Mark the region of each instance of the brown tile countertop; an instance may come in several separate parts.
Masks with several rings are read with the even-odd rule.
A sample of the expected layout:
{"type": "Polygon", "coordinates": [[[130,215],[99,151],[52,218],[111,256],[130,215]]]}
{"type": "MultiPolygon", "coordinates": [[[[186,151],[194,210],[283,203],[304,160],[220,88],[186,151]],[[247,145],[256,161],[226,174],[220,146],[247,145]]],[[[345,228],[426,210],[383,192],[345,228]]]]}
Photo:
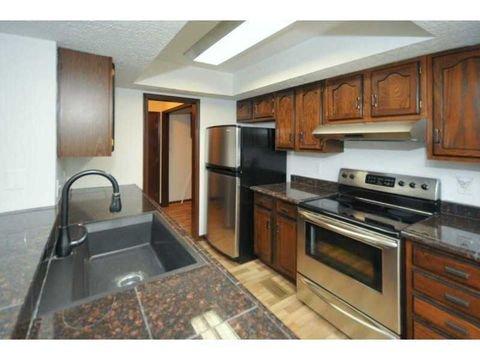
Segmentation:
{"type": "MultiPolygon", "coordinates": [[[[121,213],[111,214],[108,210],[111,193],[109,188],[73,190],[70,205],[71,223],[81,222],[85,223],[155,211],[170,227],[177,236],[181,236],[204,261],[200,267],[140,284],[133,288],[114,293],[67,308],[36,317],[36,312],[42,282],[48,270],[48,264],[53,252],[53,237],[49,233],[56,215],[53,209],[39,228],[44,232],[33,230],[33,234],[26,237],[39,249],[32,258],[26,259],[31,270],[22,274],[26,279],[19,294],[5,296],[13,291],[15,284],[13,273],[3,266],[0,270],[2,293],[5,304],[15,304],[0,309],[0,338],[22,338],[63,339],[80,338],[84,339],[103,338],[151,338],[156,339],[187,338],[191,339],[214,338],[266,338],[283,339],[296,337],[287,328],[240,284],[231,277],[226,270],[181,229],[176,226],[166,215],[146,198],[137,186],[121,186],[123,208],[121,213]]],[[[5,241],[0,243],[2,256],[6,254],[3,250],[11,250],[21,242],[10,241],[7,249],[5,241]]],[[[8,229],[9,220],[0,218],[0,230],[8,229]]]]}
{"type": "Polygon", "coordinates": [[[250,188],[254,191],[280,199],[292,203],[297,204],[304,201],[312,200],[328,196],[337,192],[337,187],[336,183],[326,182],[320,182],[316,185],[312,185],[298,181],[293,181],[291,182],[265,185],[253,186],[250,188]]]}
{"type": "Polygon", "coordinates": [[[408,227],[401,233],[404,237],[433,248],[446,251],[446,252],[464,257],[480,263],[480,217],[478,218],[460,216],[450,213],[441,212],[443,213],[434,216],[423,221],[408,227]]]}

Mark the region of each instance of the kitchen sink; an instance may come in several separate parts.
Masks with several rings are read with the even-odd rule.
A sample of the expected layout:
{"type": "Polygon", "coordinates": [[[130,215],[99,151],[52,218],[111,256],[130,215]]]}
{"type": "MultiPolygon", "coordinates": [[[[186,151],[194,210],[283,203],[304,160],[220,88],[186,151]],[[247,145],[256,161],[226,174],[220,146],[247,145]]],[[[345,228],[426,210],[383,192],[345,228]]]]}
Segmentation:
{"type": "Polygon", "coordinates": [[[133,287],[139,283],[195,268],[203,264],[203,260],[190,244],[172,232],[164,220],[152,213],[137,216],[87,224],[88,236],[85,242],[73,250],[72,254],[63,258],[55,258],[51,260],[42,295],[39,308],[39,315],[70,306],[119,290],[133,287]]]}

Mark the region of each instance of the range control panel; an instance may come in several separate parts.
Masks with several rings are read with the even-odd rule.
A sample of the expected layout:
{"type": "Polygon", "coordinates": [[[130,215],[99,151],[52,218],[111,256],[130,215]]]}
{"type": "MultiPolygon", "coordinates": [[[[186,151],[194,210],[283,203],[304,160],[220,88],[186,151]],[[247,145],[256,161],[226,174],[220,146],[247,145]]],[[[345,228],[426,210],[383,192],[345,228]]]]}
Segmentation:
{"type": "Polygon", "coordinates": [[[430,200],[439,200],[440,196],[440,183],[438,179],[420,177],[404,175],[380,173],[368,171],[348,169],[341,169],[339,175],[339,183],[346,185],[373,190],[414,197],[430,200]]]}
{"type": "Polygon", "coordinates": [[[396,179],[392,177],[383,176],[370,174],[367,174],[365,180],[366,183],[381,186],[390,187],[394,187],[395,185],[396,179]]]}

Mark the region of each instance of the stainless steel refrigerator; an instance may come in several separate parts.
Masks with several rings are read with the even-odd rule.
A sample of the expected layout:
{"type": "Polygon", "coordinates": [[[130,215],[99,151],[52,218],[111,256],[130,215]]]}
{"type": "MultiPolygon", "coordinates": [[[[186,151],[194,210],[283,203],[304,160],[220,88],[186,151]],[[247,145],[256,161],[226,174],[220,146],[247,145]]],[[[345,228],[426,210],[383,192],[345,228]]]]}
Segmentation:
{"type": "Polygon", "coordinates": [[[210,244],[228,257],[242,261],[253,258],[253,193],[250,186],[286,182],[286,155],[284,151],[275,151],[275,130],[270,128],[244,127],[229,125],[227,126],[216,126],[207,128],[207,232],[206,237],[210,244]]]}

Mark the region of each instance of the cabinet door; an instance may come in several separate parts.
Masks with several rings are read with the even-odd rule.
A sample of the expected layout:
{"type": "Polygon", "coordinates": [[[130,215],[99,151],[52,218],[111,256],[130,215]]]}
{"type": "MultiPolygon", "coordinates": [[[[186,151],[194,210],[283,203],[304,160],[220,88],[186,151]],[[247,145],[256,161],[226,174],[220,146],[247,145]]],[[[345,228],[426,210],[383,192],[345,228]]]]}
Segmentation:
{"type": "Polygon", "coordinates": [[[285,274],[293,279],[296,277],[296,248],[297,226],[296,221],[287,217],[281,215],[277,215],[276,222],[276,236],[275,240],[276,248],[276,267],[285,274]]]}
{"type": "Polygon", "coordinates": [[[363,82],[363,74],[356,75],[333,79],[326,80],[325,97],[325,119],[327,123],[336,121],[362,119],[363,117],[363,103],[364,99],[363,82]]]}
{"type": "Polygon", "coordinates": [[[254,106],[254,119],[273,119],[275,111],[274,112],[275,103],[275,99],[273,94],[269,94],[258,98],[255,98],[253,102],[254,106]]]}
{"type": "Polygon", "coordinates": [[[295,114],[296,118],[296,126],[297,140],[296,144],[298,150],[312,150],[321,148],[321,143],[319,139],[312,135],[312,133],[316,127],[322,123],[322,112],[321,89],[321,84],[316,84],[312,86],[299,87],[296,91],[296,110],[295,114]]]}
{"type": "Polygon", "coordinates": [[[252,119],[252,100],[243,100],[237,102],[237,121],[247,121],[252,119]]]}
{"type": "Polygon", "coordinates": [[[295,102],[293,90],[283,92],[276,94],[276,112],[276,122],[275,143],[277,149],[294,149],[295,143],[295,102]]]}
{"type": "Polygon", "coordinates": [[[272,259],[272,222],[271,220],[272,216],[272,212],[259,206],[255,205],[254,212],[254,251],[257,256],[264,262],[271,265],[272,259]]]}
{"type": "Polygon", "coordinates": [[[371,117],[377,117],[394,116],[419,114],[420,110],[420,63],[418,61],[377,70],[371,73],[371,117]]]}
{"type": "Polygon", "coordinates": [[[471,50],[439,56],[432,59],[433,77],[433,154],[457,157],[480,158],[480,48],[471,50]]]}
{"type": "Polygon", "coordinates": [[[113,72],[112,58],[60,48],[58,54],[58,157],[77,157],[110,156],[112,152],[113,138],[113,72]]]}

